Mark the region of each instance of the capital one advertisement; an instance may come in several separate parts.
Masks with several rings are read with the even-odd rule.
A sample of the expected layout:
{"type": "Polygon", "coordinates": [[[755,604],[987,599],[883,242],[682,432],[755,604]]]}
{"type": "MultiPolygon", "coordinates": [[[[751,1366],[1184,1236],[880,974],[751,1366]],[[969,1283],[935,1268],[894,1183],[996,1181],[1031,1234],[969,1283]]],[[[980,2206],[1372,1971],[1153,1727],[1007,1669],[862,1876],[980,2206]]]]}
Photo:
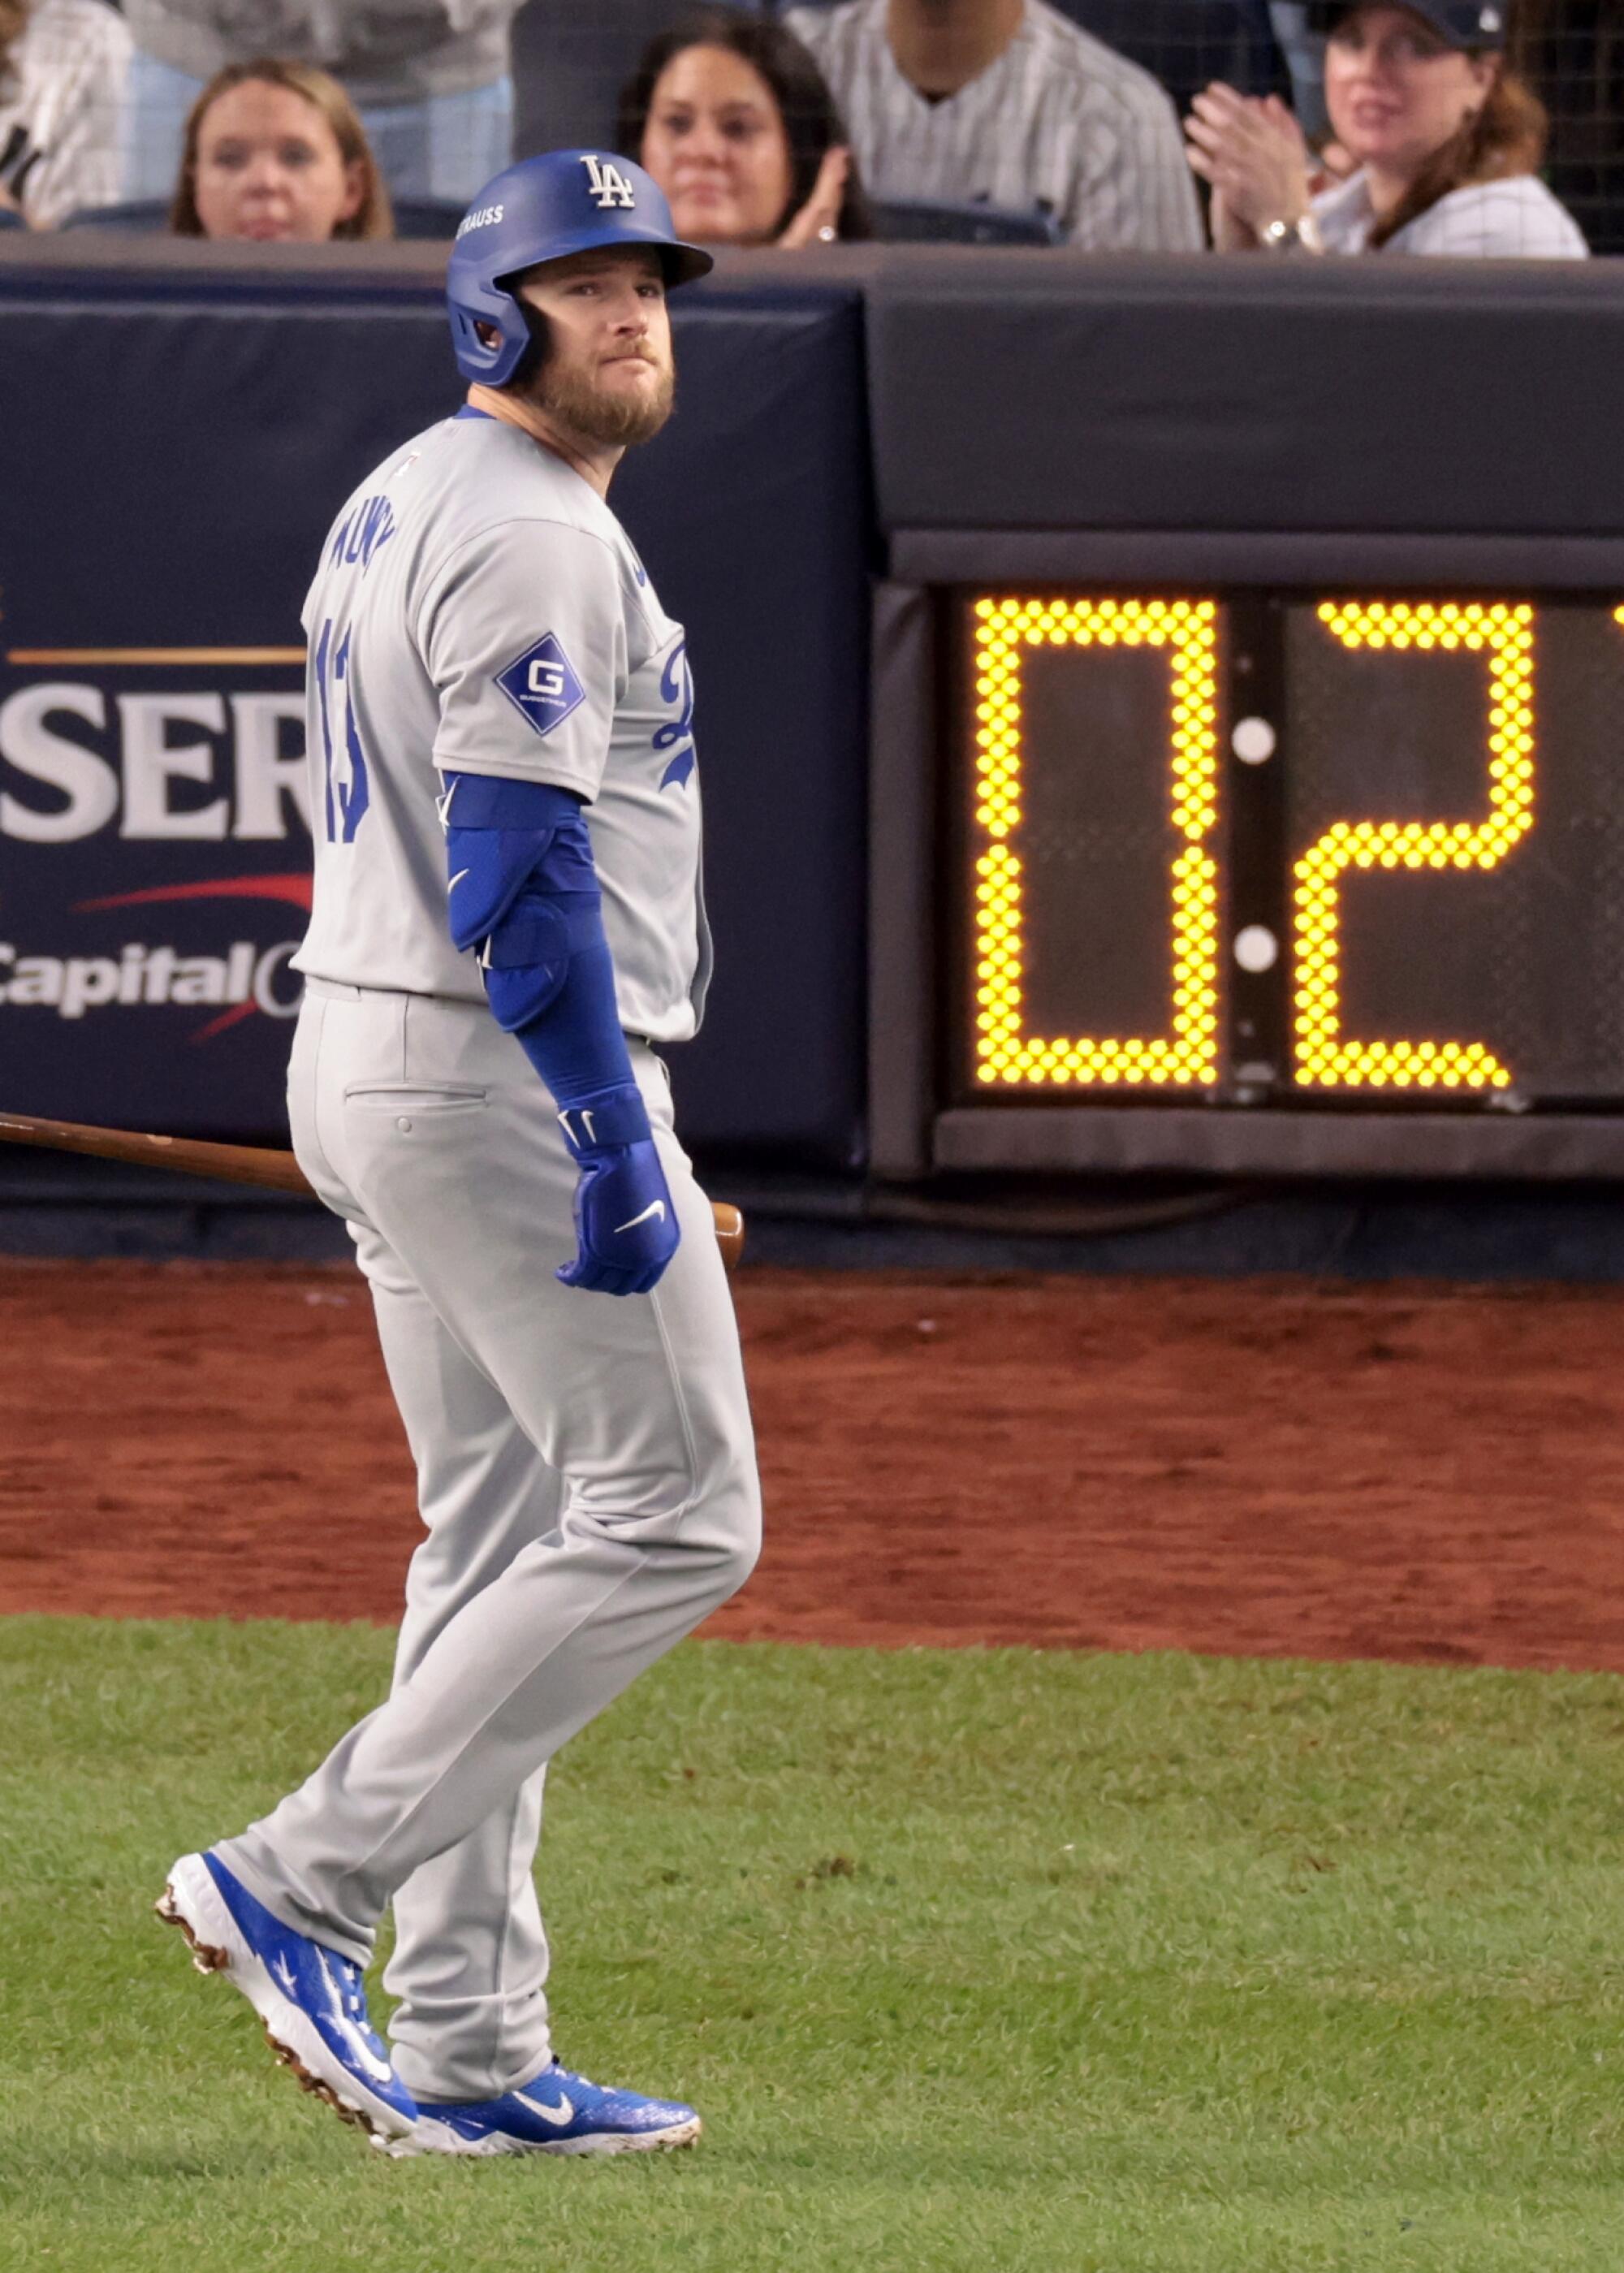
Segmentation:
{"type": "MultiPolygon", "coordinates": [[[[57,271],[49,245],[0,268],[0,1110],[231,1141],[286,1143],[284,1080],[300,986],[288,964],[307,924],[311,845],[303,769],[300,610],[324,536],[343,501],[386,454],[457,405],[439,285],[405,275],[194,274],[194,262],[57,271]]],[[[719,961],[703,1035],[672,1058],[679,1108],[690,1144],[842,1167],[857,1157],[862,1091],[869,523],[860,307],[852,290],[707,288],[678,313],[681,415],[617,476],[614,500],[696,663],[700,761],[707,784],[707,893],[719,961]]]]}
{"type": "Polygon", "coordinates": [[[286,1141],[281,1093],[300,982],[289,968],[310,906],[311,836],[302,713],[301,648],[46,648],[7,643],[0,624],[0,1109],[211,1137],[286,1141]]]}

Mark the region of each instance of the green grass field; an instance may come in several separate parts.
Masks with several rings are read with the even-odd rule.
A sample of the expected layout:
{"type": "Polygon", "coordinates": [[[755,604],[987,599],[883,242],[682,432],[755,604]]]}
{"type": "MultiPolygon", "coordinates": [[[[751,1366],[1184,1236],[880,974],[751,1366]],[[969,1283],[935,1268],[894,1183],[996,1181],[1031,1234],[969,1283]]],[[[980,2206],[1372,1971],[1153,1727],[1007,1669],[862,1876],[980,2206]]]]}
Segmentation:
{"type": "Polygon", "coordinates": [[[1615,1679],[1002,1652],[869,1654],[690,1644],[647,1677],[559,1761],[543,1857],[560,2051],[590,2074],[693,2097],[707,2125],[695,2153],[595,2163],[389,2164],[290,2086],[240,1999],[197,1976],[148,1910],[168,1861],[268,1804],[380,1690],[390,1637],[362,1628],[1,1621],[0,2266],[154,2273],[690,2269],[973,2269],[978,2273],[1303,2273],[1371,2268],[1529,2273],[1624,2263],[1624,1985],[1619,1966],[1624,1684],[1615,1679]]]}

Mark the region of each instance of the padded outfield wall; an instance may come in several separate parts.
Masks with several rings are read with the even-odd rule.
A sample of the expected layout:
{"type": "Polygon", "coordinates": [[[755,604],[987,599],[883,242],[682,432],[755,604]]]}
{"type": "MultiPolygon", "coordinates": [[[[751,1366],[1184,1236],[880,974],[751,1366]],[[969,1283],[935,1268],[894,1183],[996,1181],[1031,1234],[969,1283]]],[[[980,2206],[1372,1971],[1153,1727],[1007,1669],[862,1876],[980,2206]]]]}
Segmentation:
{"type": "MultiPolygon", "coordinates": [[[[685,1128],[712,1157],[912,1179],[969,1168],[1610,1176],[1624,1159],[1624,458],[1615,437],[1624,283],[1613,264],[1281,264],[873,249],[735,257],[677,303],[680,416],[618,478],[615,499],[694,656],[718,981],[705,1035],[673,1059],[685,1128]]],[[[372,461],[457,401],[429,249],[119,247],[89,239],[0,244],[0,1104],[54,1115],[274,1141],[308,857],[298,715],[303,584],[334,507],[372,461]]]]}

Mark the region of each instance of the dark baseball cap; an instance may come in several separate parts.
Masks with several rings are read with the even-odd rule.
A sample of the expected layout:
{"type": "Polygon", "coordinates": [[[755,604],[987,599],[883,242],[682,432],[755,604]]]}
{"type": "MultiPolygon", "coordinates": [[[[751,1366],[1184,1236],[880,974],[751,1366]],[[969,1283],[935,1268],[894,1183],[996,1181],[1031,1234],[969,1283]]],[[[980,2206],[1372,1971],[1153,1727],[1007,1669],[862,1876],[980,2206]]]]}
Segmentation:
{"type": "MultiPolygon", "coordinates": [[[[1440,37],[1456,49],[1469,51],[1501,49],[1508,37],[1510,0],[1390,0],[1428,24],[1440,37]]],[[[1328,33],[1359,4],[1362,0],[1310,0],[1307,9],[1308,28],[1317,33],[1328,33]]]]}

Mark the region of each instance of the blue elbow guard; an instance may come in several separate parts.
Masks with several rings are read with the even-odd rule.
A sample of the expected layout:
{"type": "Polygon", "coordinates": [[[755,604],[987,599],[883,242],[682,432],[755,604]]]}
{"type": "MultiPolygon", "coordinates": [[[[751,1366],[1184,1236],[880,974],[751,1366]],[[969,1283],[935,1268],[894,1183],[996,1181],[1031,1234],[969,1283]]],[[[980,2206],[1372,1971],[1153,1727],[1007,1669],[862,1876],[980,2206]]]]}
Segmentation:
{"type": "Polygon", "coordinates": [[[448,772],[440,812],[446,833],[452,937],[460,949],[475,949],[491,1011],[503,1029],[516,1035],[559,1105],[633,1081],[616,1008],[613,964],[602,928],[600,889],[580,799],[552,784],[448,772]]]}
{"type": "Polygon", "coordinates": [[[453,941],[461,949],[475,949],[493,1012],[505,1030],[515,1032],[546,1009],[563,988],[573,953],[603,945],[599,889],[580,800],[553,785],[451,773],[440,810],[447,836],[448,898],[453,941]]]}

